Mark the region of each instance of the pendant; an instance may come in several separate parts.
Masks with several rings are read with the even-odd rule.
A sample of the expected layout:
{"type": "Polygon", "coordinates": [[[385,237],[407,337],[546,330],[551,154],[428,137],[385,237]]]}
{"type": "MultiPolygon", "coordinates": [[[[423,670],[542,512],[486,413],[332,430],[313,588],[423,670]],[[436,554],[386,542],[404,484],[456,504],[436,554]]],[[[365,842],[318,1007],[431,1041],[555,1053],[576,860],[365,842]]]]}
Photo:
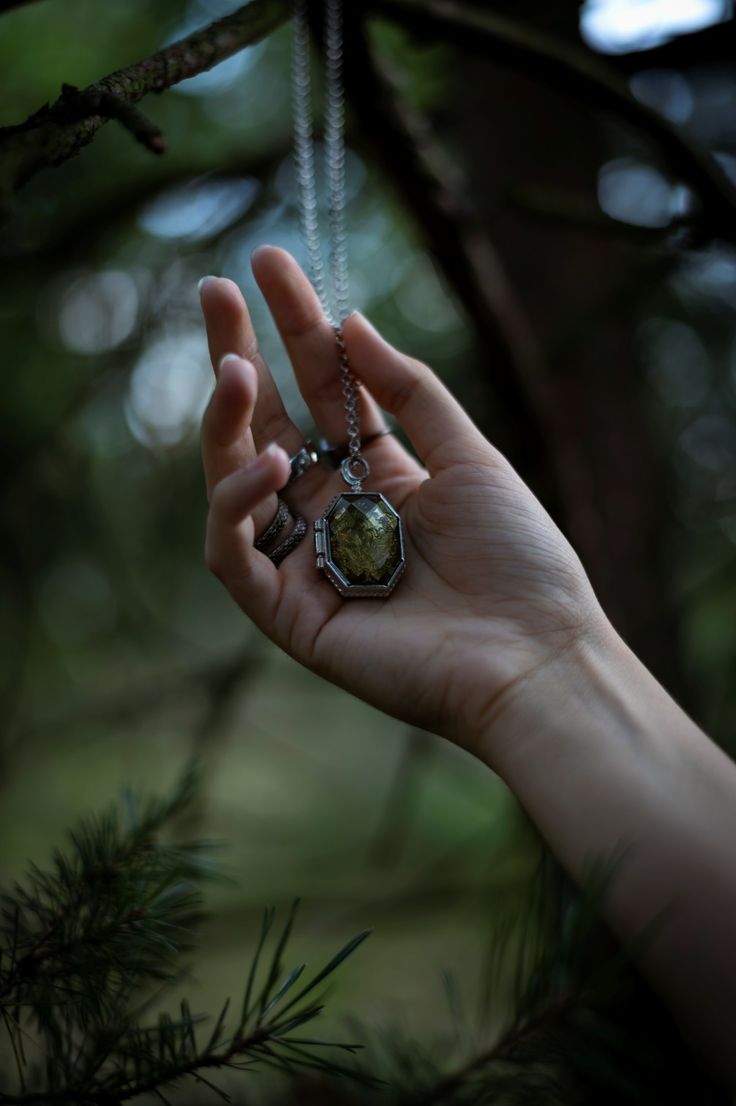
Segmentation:
{"type": "Polygon", "coordinates": [[[316,564],[344,598],[387,597],[395,587],[405,568],[405,549],[402,523],[399,514],[381,493],[362,491],[362,481],[369,470],[364,458],[347,458],[341,465],[342,474],[351,490],[337,495],[330,501],[321,517],[314,521],[316,564]],[[361,466],[361,476],[355,475],[356,464],[361,466]]]}

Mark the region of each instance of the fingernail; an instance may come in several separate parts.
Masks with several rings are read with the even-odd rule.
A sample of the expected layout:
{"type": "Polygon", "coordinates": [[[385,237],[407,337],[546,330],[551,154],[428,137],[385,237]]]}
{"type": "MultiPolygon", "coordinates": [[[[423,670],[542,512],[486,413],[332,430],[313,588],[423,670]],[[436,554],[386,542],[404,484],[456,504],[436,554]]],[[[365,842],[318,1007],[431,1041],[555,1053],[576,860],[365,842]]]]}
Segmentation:
{"type": "Polygon", "coordinates": [[[285,449],[277,444],[272,442],[265,448],[267,449],[263,452],[270,457],[275,457],[282,455],[288,459],[288,455],[285,449]]]}
{"type": "Polygon", "coordinates": [[[238,355],[238,354],[230,352],[223,355],[218,364],[218,370],[221,370],[225,363],[230,362],[241,363],[246,360],[238,355]]]}
{"type": "Polygon", "coordinates": [[[201,278],[198,282],[198,292],[201,293],[204,286],[209,282],[218,279],[218,278],[212,275],[206,275],[201,278]]]}
{"type": "Polygon", "coordinates": [[[274,458],[281,454],[288,460],[288,455],[284,449],[275,443],[270,443],[259,455],[254,463],[254,468],[259,469],[263,469],[269,467],[274,458]]]}
{"type": "Polygon", "coordinates": [[[253,260],[261,251],[276,248],[270,244],[264,243],[256,247],[251,253],[251,260],[253,260]]]}

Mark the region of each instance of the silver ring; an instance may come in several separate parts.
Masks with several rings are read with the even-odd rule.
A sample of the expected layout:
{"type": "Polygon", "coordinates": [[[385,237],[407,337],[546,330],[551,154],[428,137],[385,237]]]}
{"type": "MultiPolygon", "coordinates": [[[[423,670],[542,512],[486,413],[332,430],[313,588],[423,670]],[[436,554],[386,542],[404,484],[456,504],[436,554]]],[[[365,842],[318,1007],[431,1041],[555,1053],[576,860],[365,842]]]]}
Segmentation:
{"type": "Polygon", "coordinates": [[[274,565],[278,567],[287,555],[293,551],[302,541],[307,531],[307,522],[302,516],[298,515],[295,518],[295,524],[293,529],[289,536],[267,555],[274,565]]]}
{"type": "MultiPolygon", "coordinates": [[[[321,439],[319,447],[320,456],[329,463],[332,468],[337,469],[345,458],[349,456],[350,446],[348,442],[338,445],[332,445],[325,439],[321,439]]],[[[379,431],[361,438],[360,445],[361,452],[366,447],[382,437],[393,433],[392,428],[383,426],[379,431]]]]}
{"type": "Polygon", "coordinates": [[[310,468],[318,462],[318,453],[314,446],[310,441],[306,441],[302,447],[290,459],[290,475],[286,485],[288,487],[297,479],[305,473],[310,468]]]}
{"type": "Polygon", "coordinates": [[[269,525],[262,535],[254,541],[254,547],[257,551],[262,552],[278,537],[285,526],[289,517],[289,507],[279,496],[277,512],[269,525]]]}

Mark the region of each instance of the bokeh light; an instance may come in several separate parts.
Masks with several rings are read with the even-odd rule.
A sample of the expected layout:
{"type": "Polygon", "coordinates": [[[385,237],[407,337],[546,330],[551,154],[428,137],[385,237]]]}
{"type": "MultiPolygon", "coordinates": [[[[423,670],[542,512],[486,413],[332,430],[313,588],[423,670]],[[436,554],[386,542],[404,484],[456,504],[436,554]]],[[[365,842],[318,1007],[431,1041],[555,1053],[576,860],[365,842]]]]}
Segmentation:
{"type": "Polygon", "coordinates": [[[260,190],[259,181],[249,177],[235,177],[226,179],[197,179],[161,193],[140,212],[139,219],[140,226],[150,234],[163,239],[181,238],[191,242],[217,234],[243,215],[251,206],[260,190]]]}
{"type": "Polygon", "coordinates": [[[136,281],[131,274],[121,270],[109,270],[98,272],[89,272],[67,278],[60,284],[63,289],[58,307],[58,330],[61,341],[70,351],[92,355],[112,350],[122,344],[134,331],[138,319],[139,297],[136,281]]]}
{"type": "Polygon", "coordinates": [[[150,447],[163,447],[176,445],[197,427],[212,388],[211,372],[209,368],[205,338],[200,330],[161,336],[146,347],[136,363],[132,372],[126,403],[126,415],[131,432],[143,444],[150,447]]]}
{"type": "Polygon", "coordinates": [[[593,48],[605,53],[619,53],[650,48],[676,35],[702,28],[725,19],[731,14],[732,6],[728,0],[587,0],[580,13],[580,26],[583,39],[593,48]]]}
{"type": "Polygon", "coordinates": [[[673,218],[685,211],[688,193],[684,186],[670,184],[657,169],[627,156],[606,162],[598,172],[598,200],[602,210],[611,218],[637,226],[658,227],[667,226],[673,218]]]}

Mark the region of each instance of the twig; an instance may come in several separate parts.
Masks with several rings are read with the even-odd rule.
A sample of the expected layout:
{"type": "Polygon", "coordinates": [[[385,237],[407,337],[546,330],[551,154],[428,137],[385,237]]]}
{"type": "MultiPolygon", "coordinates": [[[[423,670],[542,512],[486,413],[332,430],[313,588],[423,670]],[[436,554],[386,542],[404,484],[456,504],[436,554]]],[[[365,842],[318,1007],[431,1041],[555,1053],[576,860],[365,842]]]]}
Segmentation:
{"type": "Polygon", "coordinates": [[[434,1106],[439,1103],[449,1103],[453,1093],[467,1084],[468,1079],[494,1063],[513,1060],[514,1054],[521,1046],[549,1023],[557,1024],[557,1019],[584,1003],[586,996],[578,992],[570,992],[553,1001],[533,1017],[523,1022],[512,1025],[496,1044],[475,1056],[454,1071],[442,1077],[431,1087],[412,1100],[412,1106],[434,1106]]]}
{"type": "Polygon", "coordinates": [[[157,129],[131,107],[149,93],[159,93],[206,70],[269,34],[288,18],[290,8],[288,0],[253,0],[248,5],[142,60],[116,72],[74,94],[71,105],[65,92],[52,106],[46,105],[21,124],[0,129],[0,207],[7,204],[13,193],[42,169],[59,164],[77,154],[110,118],[119,119],[152,149],[158,143],[152,132],[157,129]]]}
{"type": "Polygon", "coordinates": [[[72,123],[84,121],[97,114],[105,120],[116,119],[125,129],[129,130],[133,137],[153,153],[162,154],[165,149],[165,142],[160,128],[146,117],[138,108],[127,102],[117,93],[111,90],[92,87],[82,91],[70,84],[63,84],[61,97],[49,111],[60,123],[72,123]]]}
{"type": "Polygon", "coordinates": [[[201,1071],[233,1067],[233,1061],[242,1056],[251,1056],[259,1047],[273,1036],[273,1028],[269,1025],[255,1030],[246,1038],[237,1038],[221,1052],[208,1051],[185,1061],[174,1063],[158,1072],[151,1078],[129,1083],[127,1087],[107,1091],[99,1087],[86,1091],[70,1088],[57,1091],[42,1091],[13,1094],[0,1094],[0,1106],[32,1106],[45,1103],[74,1104],[81,1106],[116,1106],[144,1094],[157,1092],[160,1086],[176,1082],[188,1076],[198,1076],[201,1071]]]}

